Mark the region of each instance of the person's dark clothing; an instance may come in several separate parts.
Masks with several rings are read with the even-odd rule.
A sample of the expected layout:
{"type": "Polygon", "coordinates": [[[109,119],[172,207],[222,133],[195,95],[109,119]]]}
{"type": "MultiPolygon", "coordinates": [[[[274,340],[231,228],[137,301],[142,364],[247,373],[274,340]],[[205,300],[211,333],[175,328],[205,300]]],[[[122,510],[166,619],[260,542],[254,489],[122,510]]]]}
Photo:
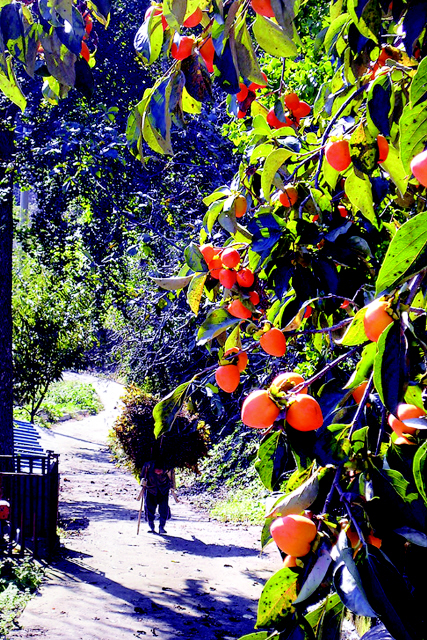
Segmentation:
{"type": "Polygon", "coordinates": [[[170,516],[170,513],[168,504],[169,492],[171,485],[171,481],[169,476],[165,470],[155,470],[155,463],[148,463],[143,470],[143,477],[146,481],[145,511],[147,520],[151,529],[154,529],[154,521],[156,509],[158,507],[160,522],[160,528],[164,528],[166,521],[170,516]]]}
{"type": "Polygon", "coordinates": [[[158,507],[160,522],[160,528],[163,528],[166,522],[169,517],[168,494],[157,493],[156,495],[147,491],[146,496],[146,510],[147,520],[151,529],[155,528],[154,527],[154,521],[156,509],[158,507]]]}

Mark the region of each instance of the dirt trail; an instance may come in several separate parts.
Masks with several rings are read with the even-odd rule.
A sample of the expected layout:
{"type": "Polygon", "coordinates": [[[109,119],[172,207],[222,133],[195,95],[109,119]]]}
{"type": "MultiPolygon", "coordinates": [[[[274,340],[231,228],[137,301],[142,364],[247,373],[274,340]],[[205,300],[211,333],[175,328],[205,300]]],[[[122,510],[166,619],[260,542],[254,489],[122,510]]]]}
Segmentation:
{"type": "Polygon", "coordinates": [[[188,499],[176,504],[171,500],[173,519],[167,523],[168,536],[148,534],[146,524],[142,520],[140,534],[136,536],[139,488],[131,474],[114,467],[106,446],[106,438],[117,414],[122,387],[116,383],[84,375],[77,378],[94,384],[106,408],[99,415],[61,424],[43,436],[45,446],[60,453],[60,514],[67,532],[61,554],[50,567],[40,594],[29,603],[19,620],[22,630],[11,632],[10,639],[44,637],[54,640],[108,640],[155,637],[165,640],[179,637],[209,640],[230,640],[253,631],[257,603],[263,584],[280,565],[280,559],[274,548],[259,556],[259,527],[229,526],[208,519],[205,515],[193,510],[188,499]]]}

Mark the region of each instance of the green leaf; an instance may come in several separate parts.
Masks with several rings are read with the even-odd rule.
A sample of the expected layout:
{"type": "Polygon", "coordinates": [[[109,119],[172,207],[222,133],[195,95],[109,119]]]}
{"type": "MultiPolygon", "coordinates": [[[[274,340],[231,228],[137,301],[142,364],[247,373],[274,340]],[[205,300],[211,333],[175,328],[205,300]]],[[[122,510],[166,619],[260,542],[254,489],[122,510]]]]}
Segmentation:
{"type": "Polygon", "coordinates": [[[262,529],[260,541],[261,543],[261,548],[262,550],[273,540],[270,531],[270,527],[275,517],[267,517],[265,521],[262,529]]]}
{"type": "Polygon", "coordinates": [[[413,473],[416,486],[418,491],[427,505],[427,440],[423,445],[419,447],[414,457],[413,464],[413,473]]]}
{"type": "Polygon", "coordinates": [[[250,35],[244,20],[240,20],[236,28],[235,37],[235,48],[238,66],[241,76],[246,78],[252,82],[264,84],[265,80],[262,74],[262,71],[255,53],[250,35]]]}
{"type": "Polygon", "coordinates": [[[220,199],[212,203],[209,208],[204,218],[203,222],[204,226],[208,232],[210,234],[216,221],[218,217],[222,211],[224,206],[224,199],[220,199]]]}
{"type": "Polygon", "coordinates": [[[404,395],[404,399],[407,404],[411,404],[416,406],[419,408],[424,409],[424,405],[422,397],[422,389],[415,385],[409,385],[404,395]]]}
{"type": "Polygon", "coordinates": [[[402,163],[405,170],[410,177],[411,174],[410,163],[414,156],[423,151],[427,137],[427,114],[426,103],[424,102],[412,108],[412,104],[406,104],[399,122],[400,132],[400,154],[402,163]]]}
{"type": "Polygon", "coordinates": [[[389,75],[379,75],[370,86],[367,99],[367,115],[369,131],[376,137],[380,132],[383,136],[390,137],[390,128],[389,117],[392,111],[394,104],[394,96],[392,90],[392,84],[389,75]]]}
{"type": "Polygon", "coordinates": [[[346,389],[353,389],[360,385],[363,382],[368,379],[372,369],[376,352],[376,343],[370,343],[364,347],[361,357],[356,366],[356,368],[348,381],[344,387],[346,389]]]}
{"type": "Polygon", "coordinates": [[[333,593],[324,599],[316,608],[311,610],[305,617],[305,618],[312,628],[316,638],[320,640],[338,640],[342,637],[341,632],[341,628],[344,611],[344,606],[337,593],[333,593]]]}
{"type": "Polygon", "coordinates": [[[203,203],[207,206],[211,205],[214,202],[221,199],[224,199],[232,194],[229,188],[225,186],[222,186],[217,189],[208,196],[207,195],[204,199],[203,197],[203,203]]]}
{"type": "Polygon", "coordinates": [[[239,640],[266,640],[270,637],[271,633],[264,631],[259,631],[261,632],[256,632],[240,637],[239,640]]]}
{"type": "Polygon", "coordinates": [[[171,429],[179,411],[186,397],[188,389],[193,380],[191,380],[180,385],[159,402],[155,406],[153,410],[154,425],[154,433],[157,439],[158,438],[171,429]]]}
{"type": "Polygon", "coordinates": [[[195,114],[201,114],[202,103],[197,100],[190,95],[184,85],[182,95],[182,108],[186,113],[195,114]]]}
{"type": "Polygon", "coordinates": [[[294,602],[295,605],[303,602],[316,592],[320,585],[323,581],[326,574],[332,561],[332,558],[329,551],[323,544],[319,551],[319,555],[314,565],[303,584],[300,590],[297,598],[294,602]]]}
{"type": "Polygon", "coordinates": [[[255,461],[255,467],[262,482],[268,490],[274,491],[279,480],[286,466],[287,460],[287,453],[286,440],[282,431],[274,431],[263,439],[259,447],[257,454],[257,458],[255,461]]]}
{"type": "Polygon", "coordinates": [[[134,39],[134,47],[138,55],[142,60],[145,65],[150,65],[157,60],[161,52],[164,34],[161,15],[155,15],[155,12],[152,12],[148,20],[144,20],[144,21],[137,32],[134,39]]]}
{"type": "Polygon", "coordinates": [[[272,183],[275,175],[278,170],[289,157],[296,155],[293,151],[286,149],[277,149],[268,155],[265,161],[261,179],[261,186],[264,197],[267,201],[270,199],[270,192],[272,183]]]}
{"type": "Polygon", "coordinates": [[[334,583],[338,593],[345,606],[356,614],[371,617],[376,617],[375,612],[370,604],[357,566],[353,557],[353,550],[349,544],[347,535],[345,531],[341,531],[337,544],[332,551],[332,555],[335,560],[334,583]]]}
{"type": "Polygon", "coordinates": [[[398,188],[402,195],[406,193],[409,177],[403,166],[398,150],[390,144],[389,147],[389,152],[385,161],[381,163],[381,167],[388,173],[392,181],[398,188]]]}
{"type": "Polygon", "coordinates": [[[382,265],[378,275],[376,286],[376,296],[380,295],[383,291],[392,290],[418,273],[427,266],[427,212],[422,212],[410,219],[402,225],[392,239],[388,248],[382,265]]]}
{"type": "Polygon", "coordinates": [[[405,385],[407,381],[407,369],[406,365],[407,349],[406,339],[401,333],[400,323],[396,320],[386,328],[380,336],[377,345],[377,351],[374,362],[374,385],[378,393],[383,404],[392,414],[396,414],[397,406],[402,400],[405,385]]]}
{"type": "Polygon", "coordinates": [[[364,342],[368,341],[365,331],[364,326],[364,317],[366,313],[367,307],[364,307],[357,312],[347,330],[341,340],[337,340],[337,343],[346,346],[353,346],[361,344],[364,342]]]}
{"type": "Polygon", "coordinates": [[[300,574],[286,567],[276,572],[267,582],[262,591],[258,606],[258,611],[256,627],[268,627],[282,620],[285,616],[294,611],[292,604],[296,597],[296,585],[300,574]]]}
{"type": "Polygon", "coordinates": [[[257,42],[263,50],[273,56],[278,58],[295,57],[297,54],[297,48],[293,40],[287,36],[283,30],[276,24],[267,18],[257,14],[256,19],[253,25],[253,32],[257,42]]]}
{"type": "Polygon", "coordinates": [[[203,273],[201,274],[196,274],[192,279],[187,291],[187,301],[191,309],[197,317],[199,310],[205,284],[208,274],[203,273]]]}
{"type": "Polygon", "coordinates": [[[381,472],[386,475],[389,481],[393,488],[402,500],[405,502],[411,503],[418,498],[418,493],[408,493],[408,488],[410,484],[399,471],[392,469],[388,469],[386,468],[381,472]]]}
{"type": "Polygon", "coordinates": [[[359,568],[362,575],[363,584],[371,604],[391,635],[400,640],[420,640],[424,637],[423,624],[420,618],[420,612],[412,595],[408,588],[402,575],[390,561],[385,554],[370,545],[366,552],[366,558],[363,559],[363,563],[359,563],[359,568]]]}
{"type": "Polygon", "coordinates": [[[232,331],[229,336],[228,336],[224,346],[224,352],[225,352],[230,349],[235,347],[239,348],[240,351],[242,347],[240,332],[240,325],[237,325],[232,331]]]}
{"type": "Polygon", "coordinates": [[[224,309],[221,308],[211,311],[208,315],[206,319],[199,329],[197,339],[197,345],[203,345],[210,340],[211,340],[223,332],[227,328],[240,323],[239,319],[232,316],[224,309]]]}
{"type": "Polygon", "coordinates": [[[416,106],[418,102],[425,102],[427,97],[427,59],[423,58],[420,63],[418,67],[417,71],[411,82],[410,87],[410,100],[412,107],[416,106]]]}
{"type": "Polygon", "coordinates": [[[179,32],[185,16],[187,7],[187,0],[163,0],[162,6],[163,10],[163,14],[166,20],[170,26],[174,29],[179,32]]]}
{"type": "Polygon", "coordinates": [[[25,111],[27,102],[25,97],[16,78],[12,65],[12,59],[8,57],[7,64],[8,71],[6,75],[0,67],[0,91],[2,91],[6,97],[19,107],[21,111],[25,111]]]}
{"type": "Polygon", "coordinates": [[[427,537],[426,533],[417,530],[409,527],[402,527],[394,530],[394,532],[400,535],[413,544],[423,547],[427,547],[427,537]]]}
{"type": "Polygon", "coordinates": [[[310,507],[317,497],[319,490],[319,470],[317,472],[297,488],[293,491],[277,501],[269,516],[282,517],[291,514],[298,514],[310,507]]]}
{"type": "Polygon", "coordinates": [[[326,33],[324,41],[324,46],[327,52],[333,43],[336,39],[339,34],[343,29],[348,22],[350,17],[348,13],[342,13],[331,23],[326,33]]]}
{"type": "Polygon", "coordinates": [[[207,273],[208,269],[207,268],[206,262],[197,244],[192,242],[184,249],[184,258],[186,263],[193,271],[198,272],[203,272],[207,273]]]}
{"type": "Polygon", "coordinates": [[[159,278],[152,277],[151,279],[160,287],[166,290],[170,291],[179,290],[185,287],[190,283],[193,278],[193,274],[183,277],[159,278]]]}
{"type": "Polygon", "coordinates": [[[353,170],[352,170],[346,179],[345,184],[345,192],[353,206],[362,213],[362,215],[366,218],[376,227],[378,227],[378,221],[374,210],[373,203],[372,188],[368,176],[364,176],[363,178],[358,177],[353,170]]]}

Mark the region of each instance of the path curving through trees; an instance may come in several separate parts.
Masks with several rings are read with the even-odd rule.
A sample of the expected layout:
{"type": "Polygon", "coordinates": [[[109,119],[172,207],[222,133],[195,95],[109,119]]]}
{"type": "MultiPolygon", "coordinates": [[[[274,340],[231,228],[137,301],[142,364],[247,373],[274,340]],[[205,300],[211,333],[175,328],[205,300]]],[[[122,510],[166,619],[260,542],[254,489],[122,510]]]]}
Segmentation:
{"type": "Polygon", "coordinates": [[[67,378],[90,382],[95,386],[105,406],[105,412],[82,420],[63,423],[43,435],[43,446],[60,453],[60,517],[67,534],[60,555],[48,569],[40,594],[29,603],[19,620],[22,629],[10,633],[10,639],[44,637],[54,640],[108,640],[158,637],[165,640],[196,637],[205,640],[230,640],[251,632],[255,623],[257,602],[263,585],[270,575],[280,567],[280,557],[275,549],[267,547],[267,554],[259,555],[259,527],[232,526],[209,520],[207,516],[194,510],[187,499],[177,504],[171,503],[173,519],[167,523],[168,536],[149,535],[144,521],[137,537],[138,486],[131,474],[113,465],[106,444],[106,438],[117,414],[123,387],[115,382],[86,375],[68,374],[67,378]]]}

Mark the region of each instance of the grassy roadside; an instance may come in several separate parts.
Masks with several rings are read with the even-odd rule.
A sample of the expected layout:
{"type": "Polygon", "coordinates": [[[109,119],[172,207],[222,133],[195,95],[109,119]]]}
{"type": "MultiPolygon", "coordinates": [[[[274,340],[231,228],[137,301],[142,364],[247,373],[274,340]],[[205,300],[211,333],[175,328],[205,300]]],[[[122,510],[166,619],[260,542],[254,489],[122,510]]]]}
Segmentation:
{"type": "MultiPolygon", "coordinates": [[[[74,418],[82,414],[97,415],[104,407],[93,385],[89,383],[82,383],[75,381],[60,381],[51,385],[46,396],[41,405],[38,416],[36,416],[36,423],[48,426],[63,419],[74,418]]],[[[15,419],[28,420],[28,413],[24,407],[15,407],[14,414],[15,419]]]]}
{"type": "Polygon", "coordinates": [[[23,559],[5,558],[0,560],[0,637],[7,639],[9,632],[16,628],[16,620],[29,600],[34,596],[37,589],[41,584],[44,572],[41,565],[28,557],[23,559]]]}

